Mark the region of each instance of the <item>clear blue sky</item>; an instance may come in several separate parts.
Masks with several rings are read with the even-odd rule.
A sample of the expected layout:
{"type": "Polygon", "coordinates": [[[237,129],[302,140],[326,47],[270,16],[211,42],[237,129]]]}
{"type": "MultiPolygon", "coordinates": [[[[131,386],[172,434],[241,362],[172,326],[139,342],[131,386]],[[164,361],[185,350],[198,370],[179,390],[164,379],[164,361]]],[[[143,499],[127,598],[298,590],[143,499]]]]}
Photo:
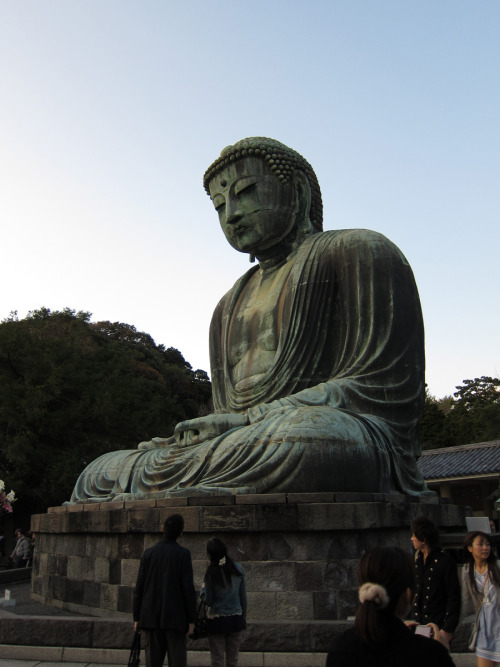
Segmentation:
{"type": "Polygon", "coordinates": [[[500,2],[496,0],[307,0],[197,1],[141,0],[0,0],[0,113],[1,319],[16,309],[20,317],[37,308],[88,310],[95,320],[123,321],[152,335],[156,342],[178,348],[193,367],[208,370],[208,328],[212,310],[221,296],[247,267],[247,257],[228,247],[201,183],[203,172],[225,146],[247,136],[271,136],[300,151],[315,168],[323,193],[326,229],[364,227],[384,233],[400,247],[412,265],[420,292],[426,328],[427,380],[431,393],[439,397],[452,393],[464,378],[500,374],[498,281],[500,170],[500,2]]]}

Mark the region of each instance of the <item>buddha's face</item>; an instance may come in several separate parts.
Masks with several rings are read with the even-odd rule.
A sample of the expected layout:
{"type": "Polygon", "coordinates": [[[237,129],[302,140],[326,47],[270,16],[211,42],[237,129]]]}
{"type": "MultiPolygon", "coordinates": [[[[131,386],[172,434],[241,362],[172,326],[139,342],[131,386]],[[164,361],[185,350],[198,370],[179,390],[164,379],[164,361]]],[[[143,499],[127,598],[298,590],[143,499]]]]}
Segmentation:
{"type": "Polygon", "coordinates": [[[291,183],[282,184],[261,159],[256,157],[246,157],[238,160],[224,169],[212,179],[209,186],[211,198],[219,216],[219,222],[230,245],[238,251],[253,254],[259,257],[259,253],[265,253],[277,246],[289,233],[295,224],[297,205],[294,187],[291,183]]]}

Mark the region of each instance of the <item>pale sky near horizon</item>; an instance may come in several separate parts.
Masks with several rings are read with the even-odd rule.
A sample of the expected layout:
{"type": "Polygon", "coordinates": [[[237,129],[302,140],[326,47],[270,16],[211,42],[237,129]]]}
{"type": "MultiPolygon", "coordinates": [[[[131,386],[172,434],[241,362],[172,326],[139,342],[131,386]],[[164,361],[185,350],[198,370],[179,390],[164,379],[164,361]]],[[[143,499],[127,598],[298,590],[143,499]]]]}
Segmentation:
{"type": "Polygon", "coordinates": [[[434,396],[450,395],[465,378],[500,375],[498,278],[500,173],[500,2],[496,0],[306,0],[212,0],[134,0],[0,0],[0,213],[1,219],[0,320],[16,309],[20,317],[37,308],[90,310],[93,320],[122,321],[150,334],[157,343],[178,348],[193,367],[208,370],[208,328],[214,305],[248,267],[248,257],[228,247],[201,182],[205,170],[225,146],[248,136],[272,136],[297,150],[314,166],[322,189],[326,229],[366,227],[384,233],[402,249],[413,268],[421,298],[426,330],[427,383],[434,396]]]}

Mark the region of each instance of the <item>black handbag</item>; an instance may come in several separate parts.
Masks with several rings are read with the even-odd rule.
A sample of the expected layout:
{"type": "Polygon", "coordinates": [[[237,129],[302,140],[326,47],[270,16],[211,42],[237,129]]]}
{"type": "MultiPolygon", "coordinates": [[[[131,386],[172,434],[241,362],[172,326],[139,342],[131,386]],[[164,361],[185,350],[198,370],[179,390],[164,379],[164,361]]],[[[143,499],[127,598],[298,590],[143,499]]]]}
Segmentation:
{"type": "Polygon", "coordinates": [[[194,631],[188,636],[192,639],[195,640],[207,637],[208,633],[208,626],[207,607],[203,600],[201,600],[198,609],[197,618],[194,625],[194,631]],[[203,608],[202,616],[200,614],[203,608]]]}
{"type": "Polygon", "coordinates": [[[141,640],[140,631],[135,631],[134,637],[131,649],[128,663],[128,667],[139,667],[140,663],[141,640]]]}

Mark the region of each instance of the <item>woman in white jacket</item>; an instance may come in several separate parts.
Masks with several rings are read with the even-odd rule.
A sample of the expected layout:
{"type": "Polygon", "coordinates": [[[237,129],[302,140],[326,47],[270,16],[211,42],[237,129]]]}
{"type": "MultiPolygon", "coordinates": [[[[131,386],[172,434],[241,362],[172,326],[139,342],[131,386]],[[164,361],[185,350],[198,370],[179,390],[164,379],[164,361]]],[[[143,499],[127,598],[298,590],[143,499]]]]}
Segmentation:
{"type": "Polygon", "coordinates": [[[467,534],[464,543],[464,550],[466,558],[466,563],[462,571],[462,617],[474,614],[479,614],[479,630],[476,646],[477,667],[492,667],[500,664],[500,572],[488,535],[480,531],[474,531],[467,534]]]}

